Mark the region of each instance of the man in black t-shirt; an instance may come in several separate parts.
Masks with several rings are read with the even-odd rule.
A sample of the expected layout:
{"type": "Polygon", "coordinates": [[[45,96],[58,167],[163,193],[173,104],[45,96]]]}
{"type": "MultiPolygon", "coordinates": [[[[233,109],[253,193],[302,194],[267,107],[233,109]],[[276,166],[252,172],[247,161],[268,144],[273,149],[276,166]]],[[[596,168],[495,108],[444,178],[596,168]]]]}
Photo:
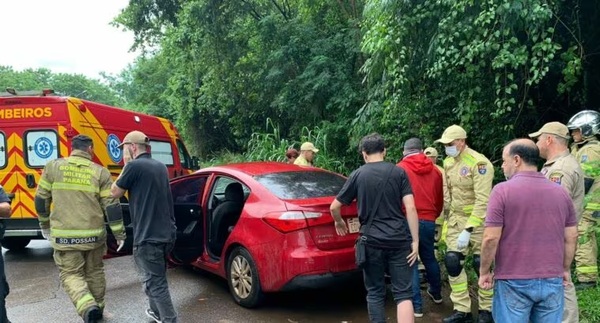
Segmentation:
{"type": "Polygon", "coordinates": [[[348,205],[356,198],[357,202],[359,219],[362,227],[361,234],[366,237],[366,264],[363,270],[364,282],[367,293],[368,310],[370,321],[375,323],[386,322],[385,301],[386,288],[384,275],[387,268],[391,277],[392,291],[397,307],[397,322],[410,322],[414,321],[412,301],[412,267],[417,257],[419,241],[418,230],[418,218],[411,187],[407,176],[403,169],[384,161],[386,152],[384,140],[379,134],[372,134],[362,138],[360,148],[365,164],[352,173],[330,207],[331,213],[335,221],[336,232],[340,235],[348,234],[348,228],[341,216],[341,204],[348,205]],[[367,224],[370,217],[374,217],[369,229],[367,224]],[[378,194],[382,194],[379,204],[377,205],[378,194]],[[402,210],[403,205],[406,212],[406,217],[402,210]]]}
{"type": "Polygon", "coordinates": [[[170,295],[166,276],[167,262],[167,256],[174,246],[176,235],[175,218],[167,168],[164,164],[152,158],[147,151],[149,140],[147,136],[139,131],[133,131],[127,134],[120,146],[124,149],[124,155],[133,160],[126,160],[126,164],[121,174],[111,188],[112,195],[117,198],[123,196],[125,192],[129,190],[129,209],[134,232],[133,252],[134,260],[143,277],[144,289],[149,299],[150,308],[146,310],[146,315],[157,322],[177,322],[177,315],[174,309],[170,295]]]}

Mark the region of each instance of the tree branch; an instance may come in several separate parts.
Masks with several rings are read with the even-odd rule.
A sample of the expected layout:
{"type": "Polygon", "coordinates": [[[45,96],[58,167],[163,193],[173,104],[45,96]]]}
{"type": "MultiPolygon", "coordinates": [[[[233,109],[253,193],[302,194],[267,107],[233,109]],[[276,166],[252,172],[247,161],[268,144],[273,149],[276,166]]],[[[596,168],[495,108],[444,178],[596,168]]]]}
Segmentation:
{"type": "Polygon", "coordinates": [[[284,9],[278,4],[276,0],[271,0],[271,1],[276,7],[280,13],[281,13],[285,20],[289,20],[288,14],[287,14],[285,9],[284,9]]]}
{"type": "Polygon", "coordinates": [[[259,21],[262,19],[262,15],[256,11],[255,7],[248,1],[246,0],[241,0],[242,2],[246,4],[250,11],[250,15],[258,21],[259,21]]]}

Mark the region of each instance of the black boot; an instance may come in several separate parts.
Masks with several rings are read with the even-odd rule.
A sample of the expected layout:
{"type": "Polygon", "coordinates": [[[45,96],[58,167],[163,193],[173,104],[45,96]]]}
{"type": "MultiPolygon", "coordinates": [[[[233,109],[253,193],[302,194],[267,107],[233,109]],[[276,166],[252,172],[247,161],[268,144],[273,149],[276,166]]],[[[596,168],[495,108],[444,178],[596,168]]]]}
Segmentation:
{"type": "Polygon", "coordinates": [[[83,316],[84,322],[87,323],[97,323],[102,317],[102,313],[99,307],[94,305],[94,306],[89,307],[85,312],[83,316]]]}
{"type": "Polygon", "coordinates": [[[443,319],[443,323],[472,323],[473,321],[472,314],[458,311],[455,310],[452,315],[443,319]]]}
{"type": "Polygon", "coordinates": [[[480,310],[479,313],[478,319],[478,323],[493,323],[494,321],[491,312],[486,310],[480,310]]]}

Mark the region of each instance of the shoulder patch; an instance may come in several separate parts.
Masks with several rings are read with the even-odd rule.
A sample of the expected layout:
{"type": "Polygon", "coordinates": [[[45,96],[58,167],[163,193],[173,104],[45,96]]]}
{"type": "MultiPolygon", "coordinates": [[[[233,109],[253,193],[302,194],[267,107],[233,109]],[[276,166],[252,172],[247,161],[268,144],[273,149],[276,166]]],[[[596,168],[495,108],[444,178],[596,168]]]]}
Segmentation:
{"type": "Polygon", "coordinates": [[[550,174],[549,179],[551,181],[556,183],[560,185],[563,176],[562,172],[554,172],[550,174]]]}
{"type": "Polygon", "coordinates": [[[477,164],[477,169],[479,174],[481,175],[485,175],[487,172],[487,163],[481,163],[481,162],[477,164]]]}

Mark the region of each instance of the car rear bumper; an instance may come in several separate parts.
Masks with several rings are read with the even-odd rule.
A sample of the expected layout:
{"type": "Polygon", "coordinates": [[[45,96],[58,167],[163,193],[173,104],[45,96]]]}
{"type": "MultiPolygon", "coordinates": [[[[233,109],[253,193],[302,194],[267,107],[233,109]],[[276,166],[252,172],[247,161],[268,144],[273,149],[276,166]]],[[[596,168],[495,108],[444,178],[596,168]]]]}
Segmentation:
{"type": "Polygon", "coordinates": [[[273,286],[278,290],[286,290],[325,287],[334,283],[342,281],[350,276],[359,273],[355,264],[354,257],[354,248],[347,248],[329,251],[321,250],[314,248],[299,248],[286,255],[282,264],[284,275],[278,286],[273,286]]]}
{"type": "Polygon", "coordinates": [[[354,270],[346,272],[336,273],[313,274],[297,276],[290,281],[281,288],[281,291],[288,291],[304,289],[312,289],[323,288],[360,278],[363,272],[359,270],[354,270]]]}

